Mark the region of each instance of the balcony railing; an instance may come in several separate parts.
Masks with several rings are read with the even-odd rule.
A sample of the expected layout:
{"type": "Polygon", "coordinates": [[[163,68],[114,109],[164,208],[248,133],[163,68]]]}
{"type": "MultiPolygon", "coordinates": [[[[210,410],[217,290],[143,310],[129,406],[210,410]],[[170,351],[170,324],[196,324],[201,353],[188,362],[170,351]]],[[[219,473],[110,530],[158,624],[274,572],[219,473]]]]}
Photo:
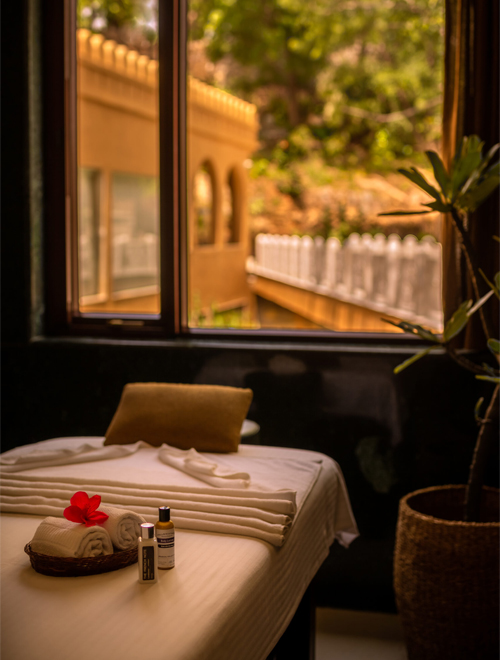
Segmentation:
{"type": "Polygon", "coordinates": [[[426,236],[419,241],[414,235],[408,235],[403,239],[394,234],[389,236],[352,233],[343,245],[337,238],[324,239],[320,237],[258,234],[255,243],[255,256],[247,259],[247,272],[373,310],[385,315],[421,324],[442,332],[443,320],[441,302],[441,246],[432,236],[426,236]]]}

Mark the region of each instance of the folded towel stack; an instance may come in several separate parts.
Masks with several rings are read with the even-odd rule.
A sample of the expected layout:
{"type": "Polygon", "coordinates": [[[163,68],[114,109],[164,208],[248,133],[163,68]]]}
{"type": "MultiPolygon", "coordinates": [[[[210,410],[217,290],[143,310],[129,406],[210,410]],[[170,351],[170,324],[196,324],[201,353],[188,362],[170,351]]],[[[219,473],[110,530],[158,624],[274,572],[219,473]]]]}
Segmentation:
{"type": "Polygon", "coordinates": [[[51,556],[80,558],[87,557],[97,557],[114,553],[109,533],[100,526],[87,527],[82,524],[76,524],[63,518],[48,517],[39,525],[31,542],[31,549],[35,552],[51,556]]]}
{"type": "Polygon", "coordinates": [[[106,506],[101,505],[99,510],[105,513],[109,516],[107,520],[99,525],[109,533],[113,546],[119,550],[127,550],[136,546],[138,538],[141,534],[140,525],[146,521],[144,517],[131,511],[116,507],[106,506]]]}
{"type": "Polygon", "coordinates": [[[109,460],[128,456],[136,452],[141,448],[150,446],[148,444],[140,441],[127,446],[117,445],[103,448],[101,439],[90,438],[92,442],[87,442],[71,447],[58,447],[50,449],[42,449],[43,441],[34,445],[18,447],[0,455],[0,473],[12,473],[44,467],[109,460]]]}

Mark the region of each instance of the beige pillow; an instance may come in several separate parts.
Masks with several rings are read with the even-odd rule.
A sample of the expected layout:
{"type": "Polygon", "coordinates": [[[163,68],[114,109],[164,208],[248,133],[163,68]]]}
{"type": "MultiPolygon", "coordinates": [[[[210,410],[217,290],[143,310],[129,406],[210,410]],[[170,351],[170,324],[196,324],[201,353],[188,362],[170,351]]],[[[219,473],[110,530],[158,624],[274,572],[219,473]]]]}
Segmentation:
{"type": "Polygon", "coordinates": [[[124,387],[119,405],[106,432],[104,445],[123,444],[131,444],[141,440],[157,447],[164,443],[183,449],[194,447],[197,451],[229,452],[238,451],[241,427],[249,408],[253,395],[252,390],[223,386],[156,383],[129,383],[124,387]]]}

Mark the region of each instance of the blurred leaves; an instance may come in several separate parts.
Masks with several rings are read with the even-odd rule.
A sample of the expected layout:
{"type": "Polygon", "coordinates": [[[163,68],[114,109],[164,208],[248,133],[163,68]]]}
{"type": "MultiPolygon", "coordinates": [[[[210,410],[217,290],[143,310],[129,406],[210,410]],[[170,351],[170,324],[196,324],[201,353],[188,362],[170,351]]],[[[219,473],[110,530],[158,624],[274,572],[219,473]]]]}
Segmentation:
{"type": "Polygon", "coordinates": [[[397,374],[399,373],[415,362],[428,354],[432,349],[433,351],[434,346],[431,346],[415,354],[396,367],[394,370],[394,373],[397,374]]]}
{"type": "Polygon", "coordinates": [[[500,145],[494,145],[484,157],[482,153],[484,143],[477,136],[473,135],[469,137],[464,137],[451,164],[450,172],[447,171],[440,157],[436,152],[429,150],[425,152],[427,157],[431,164],[438,187],[429,183],[417,169],[413,167],[409,170],[402,168],[398,171],[432,197],[436,201],[424,204],[431,211],[396,211],[380,215],[406,215],[438,211],[444,213],[453,212],[470,213],[476,210],[485,200],[488,196],[494,192],[500,183],[500,163],[490,164],[500,145]]]}
{"type": "Polygon", "coordinates": [[[383,319],[384,321],[393,325],[401,329],[405,332],[412,334],[415,334],[426,340],[432,341],[437,343],[441,343],[441,339],[440,335],[436,334],[420,325],[407,322],[403,321],[396,323],[392,321],[387,319],[383,319]]]}
{"type": "MultiPolygon", "coordinates": [[[[261,121],[261,138],[266,156],[284,138],[300,125],[308,126],[317,142],[315,146],[326,162],[352,167],[361,165],[378,169],[397,159],[405,160],[424,145],[439,141],[440,131],[443,45],[444,41],[444,10],[442,0],[415,0],[411,2],[383,3],[346,0],[316,0],[310,3],[296,0],[191,0],[189,4],[189,39],[203,44],[210,61],[225,71],[224,84],[227,90],[257,104],[261,121]]],[[[219,84],[215,77],[206,81],[219,84]]]]}
{"type": "Polygon", "coordinates": [[[463,302],[458,309],[448,321],[445,326],[443,334],[443,342],[449,342],[454,337],[460,333],[467,324],[469,319],[469,311],[471,310],[473,302],[471,299],[463,302]]]}
{"type": "Polygon", "coordinates": [[[480,413],[481,413],[481,408],[484,401],[484,397],[480,397],[475,406],[474,411],[474,416],[475,420],[478,425],[481,424],[482,420],[480,413]]]}
{"type": "Polygon", "coordinates": [[[491,352],[495,355],[500,355],[500,341],[496,339],[490,338],[487,343],[487,345],[491,352]]]}
{"type": "MultiPolygon", "coordinates": [[[[483,156],[484,144],[477,135],[462,138],[448,172],[437,152],[426,150],[426,155],[432,166],[437,187],[430,184],[416,168],[406,169],[402,168],[398,171],[432,197],[435,201],[425,204],[429,209],[451,214],[457,228],[461,230],[464,249],[468,250],[464,234],[467,230],[469,212],[473,212],[500,185],[500,163],[490,164],[499,149],[500,145],[495,145],[483,156]]],[[[481,275],[491,289],[474,303],[470,300],[464,301],[446,324],[441,338],[417,325],[405,322],[397,323],[389,322],[409,333],[415,334],[428,341],[439,342],[446,348],[452,339],[458,335],[466,326],[471,316],[485,304],[494,294],[499,298],[500,280],[500,273],[496,273],[492,283],[479,267],[476,279],[481,275]]],[[[431,346],[416,354],[395,368],[394,372],[398,373],[429,353],[435,347],[431,346]]],[[[484,374],[475,376],[479,379],[498,383],[498,373],[487,365],[483,365],[484,374]]],[[[488,337],[486,330],[487,344],[491,352],[498,356],[499,341],[488,337]]],[[[429,211],[397,211],[379,215],[404,215],[424,213],[429,211]]]]}

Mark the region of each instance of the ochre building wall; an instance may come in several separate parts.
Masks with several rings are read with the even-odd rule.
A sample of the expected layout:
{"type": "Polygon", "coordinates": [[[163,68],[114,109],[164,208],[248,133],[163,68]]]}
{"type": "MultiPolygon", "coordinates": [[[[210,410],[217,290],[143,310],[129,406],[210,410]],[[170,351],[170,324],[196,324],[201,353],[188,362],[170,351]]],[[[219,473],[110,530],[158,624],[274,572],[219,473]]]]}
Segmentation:
{"type": "MultiPolygon", "coordinates": [[[[101,176],[99,201],[100,211],[100,237],[102,301],[86,309],[121,310],[132,307],[139,312],[158,311],[158,295],[140,296],[133,300],[114,300],[111,288],[111,175],[115,172],[158,177],[158,62],[81,28],[77,33],[77,74],[78,166],[100,170],[101,176]]],[[[247,219],[247,175],[243,163],[257,147],[258,123],[255,106],[192,78],[188,78],[187,119],[187,161],[188,200],[191,200],[195,173],[201,165],[208,162],[213,173],[214,195],[214,242],[208,245],[196,245],[192,204],[188,204],[188,286],[202,308],[228,309],[232,307],[249,306],[251,295],[246,281],[245,260],[249,253],[247,219]],[[236,242],[225,242],[223,237],[222,188],[230,172],[234,172],[237,192],[233,211],[238,223],[236,242]]]]}

